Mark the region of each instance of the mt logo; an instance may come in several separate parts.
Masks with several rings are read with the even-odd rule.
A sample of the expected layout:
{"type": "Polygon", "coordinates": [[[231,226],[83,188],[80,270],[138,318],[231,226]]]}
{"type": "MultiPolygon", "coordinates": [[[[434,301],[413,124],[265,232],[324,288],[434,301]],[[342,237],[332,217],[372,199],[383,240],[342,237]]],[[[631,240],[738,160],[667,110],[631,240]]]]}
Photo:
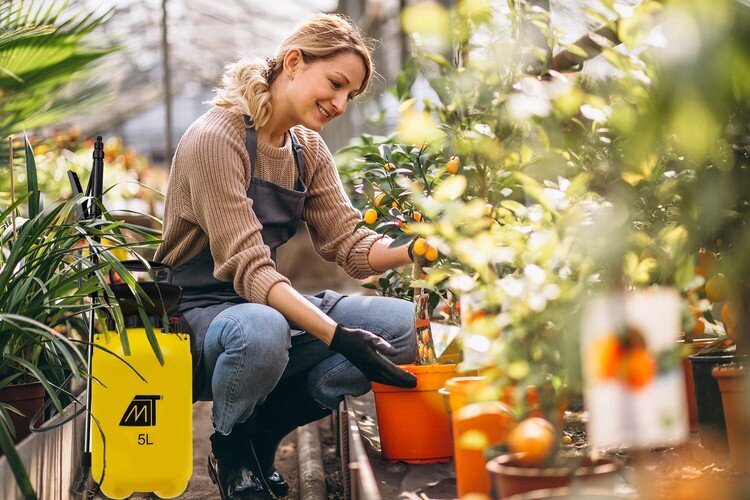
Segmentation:
{"type": "Polygon", "coordinates": [[[119,424],[121,426],[156,426],[156,401],[162,399],[162,395],[136,395],[126,409],[119,424]]]}

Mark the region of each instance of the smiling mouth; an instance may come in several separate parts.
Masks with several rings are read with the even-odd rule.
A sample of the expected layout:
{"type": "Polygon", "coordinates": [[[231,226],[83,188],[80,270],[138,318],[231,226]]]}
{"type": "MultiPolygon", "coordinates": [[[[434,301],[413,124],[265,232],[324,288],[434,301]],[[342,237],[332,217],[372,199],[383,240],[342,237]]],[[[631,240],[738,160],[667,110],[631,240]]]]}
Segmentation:
{"type": "Polygon", "coordinates": [[[330,119],[332,115],[326,111],[323,107],[318,104],[317,103],[317,107],[319,111],[326,119],[330,119]]]}

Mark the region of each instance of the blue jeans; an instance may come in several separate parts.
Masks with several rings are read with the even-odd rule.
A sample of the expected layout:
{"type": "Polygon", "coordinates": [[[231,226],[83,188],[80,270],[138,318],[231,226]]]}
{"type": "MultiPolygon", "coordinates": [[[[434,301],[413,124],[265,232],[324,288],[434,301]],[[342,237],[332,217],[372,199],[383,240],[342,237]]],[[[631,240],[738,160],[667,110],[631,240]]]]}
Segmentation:
{"type": "MultiPolygon", "coordinates": [[[[203,370],[212,394],[201,399],[213,399],[212,421],[216,430],[223,434],[229,434],[236,423],[246,421],[281,379],[307,372],[307,390],[322,407],[335,410],[345,395],[358,396],[370,391],[370,384],[361,372],[341,355],[329,349],[327,345],[306,333],[292,337],[290,327],[284,316],[270,306],[249,303],[232,306],[218,314],[207,328],[203,348],[203,370]]],[[[384,338],[399,350],[398,354],[390,359],[397,364],[413,362],[416,356],[416,339],[414,331],[413,303],[396,298],[351,296],[343,298],[327,313],[333,320],[348,327],[365,329],[384,338]]]]}

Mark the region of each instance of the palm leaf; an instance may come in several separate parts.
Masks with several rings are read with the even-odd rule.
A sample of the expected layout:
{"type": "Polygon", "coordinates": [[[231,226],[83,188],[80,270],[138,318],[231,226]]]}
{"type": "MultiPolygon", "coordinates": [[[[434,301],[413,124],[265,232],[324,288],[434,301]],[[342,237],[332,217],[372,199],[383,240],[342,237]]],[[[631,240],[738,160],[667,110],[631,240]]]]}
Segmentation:
{"type": "MultiPolygon", "coordinates": [[[[112,45],[101,47],[92,41],[92,33],[113,14],[113,9],[101,14],[81,8],[69,9],[66,1],[31,0],[26,2],[3,2],[0,6],[0,93],[4,94],[0,102],[0,138],[17,133],[23,128],[32,129],[51,124],[71,114],[96,104],[109,87],[93,78],[98,63],[120,47],[112,45]]],[[[0,158],[8,146],[0,142],[0,158]]]]}

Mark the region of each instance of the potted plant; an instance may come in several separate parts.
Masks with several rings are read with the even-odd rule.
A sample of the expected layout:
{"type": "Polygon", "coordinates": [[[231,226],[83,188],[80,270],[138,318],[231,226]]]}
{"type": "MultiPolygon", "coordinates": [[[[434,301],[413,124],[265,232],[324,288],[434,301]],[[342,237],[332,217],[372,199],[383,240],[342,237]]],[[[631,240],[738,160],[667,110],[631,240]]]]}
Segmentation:
{"type": "MultiPolygon", "coordinates": [[[[117,331],[125,335],[124,321],[109,284],[109,272],[114,272],[131,288],[139,299],[148,303],[148,298],[113,253],[119,250],[129,251],[156,243],[153,233],[115,220],[104,209],[102,218],[94,220],[83,219],[80,211],[82,204],[99,202],[81,195],[67,201],[59,201],[46,208],[42,206],[36,183],[36,169],[33,153],[27,139],[26,144],[26,172],[28,192],[0,213],[0,328],[0,388],[5,399],[0,400],[0,447],[7,458],[23,494],[30,498],[35,494],[13,444],[28,433],[28,420],[36,413],[37,407],[19,405],[34,398],[39,408],[47,397],[59,413],[74,396],[67,381],[71,377],[79,381],[87,375],[85,356],[87,326],[83,314],[95,314],[102,325],[106,317],[113,317],[117,331]],[[146,241],[132,244],[123,235],[123,230],[131,231],[146,241]],[[36,397],[14,395],[20,391],[31,391],[36,397]],[[101,301],[94,303],[89,301],[91,294],[98,294],[101,301]],[[17,213],[25,203],[24,218],[17,213]]],[[[163,362],[157,345],[155,355],[163,362]]]]}

